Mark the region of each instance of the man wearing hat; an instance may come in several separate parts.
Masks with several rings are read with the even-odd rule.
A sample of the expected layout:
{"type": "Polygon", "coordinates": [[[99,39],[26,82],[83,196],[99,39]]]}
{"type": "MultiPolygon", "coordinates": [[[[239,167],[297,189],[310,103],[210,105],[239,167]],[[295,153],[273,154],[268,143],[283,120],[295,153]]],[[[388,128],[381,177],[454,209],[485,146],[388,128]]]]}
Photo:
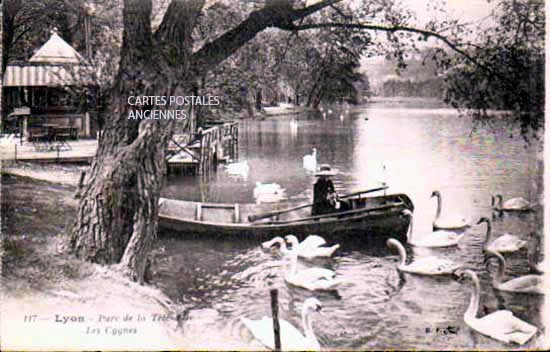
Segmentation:
{"type": "Polygon", "coordinates": [[[332,181],[329,177],[337,174],[334,172],[328,164],[322,164],[319,171],[314,175],[319,177],[314,185],[312,213],[313,216],[325,214],[333,212],[336,210],[346,210],[347,205],[340,202],[332,181]],[[339,209],[341,204],[344,205],[344,209],[339,209]]]}

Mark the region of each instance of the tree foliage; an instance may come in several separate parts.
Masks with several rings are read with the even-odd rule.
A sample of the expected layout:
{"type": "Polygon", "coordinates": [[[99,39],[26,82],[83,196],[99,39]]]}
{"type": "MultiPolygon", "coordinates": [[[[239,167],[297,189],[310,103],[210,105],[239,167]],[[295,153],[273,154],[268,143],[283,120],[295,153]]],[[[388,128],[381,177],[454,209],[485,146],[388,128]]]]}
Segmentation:
{"type": "Polygon", "coordinates": [[[540,138],[540,133],[544,126],[544,105],[545,97],[544,74],[544,37],[545,33],[544,0],[500,0],[492,16],[496,24],[487,30],[468,46],[468,56],[456,55],[443,61],[449,69],[447,76],[448,87],[446,101],[458,108],[470,108],[469,112],[477,123],[489,123],[494,116],[489,113],[490,109],[498,109],[510,111],[507,116],[511,124],[519,125],[522,136],[540,138]]]}

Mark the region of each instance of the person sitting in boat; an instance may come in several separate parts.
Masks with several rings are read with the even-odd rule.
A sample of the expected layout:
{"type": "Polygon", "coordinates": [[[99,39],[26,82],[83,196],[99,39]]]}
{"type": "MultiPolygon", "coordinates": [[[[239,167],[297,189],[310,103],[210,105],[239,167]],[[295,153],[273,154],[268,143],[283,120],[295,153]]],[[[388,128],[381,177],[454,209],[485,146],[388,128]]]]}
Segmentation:
{"type": "Polygon", "coordinates": [[[349,205],[346,201],[340,200],[336,191],[335,190],[334,185],[330,177],[336,174],[328,164],[322,164],[319,171],[314,175],[318,177],[318,181],[314,184],[312,214],[312,216],[325,214],[337,211],[345,211],[350,209],[349,205]]]}

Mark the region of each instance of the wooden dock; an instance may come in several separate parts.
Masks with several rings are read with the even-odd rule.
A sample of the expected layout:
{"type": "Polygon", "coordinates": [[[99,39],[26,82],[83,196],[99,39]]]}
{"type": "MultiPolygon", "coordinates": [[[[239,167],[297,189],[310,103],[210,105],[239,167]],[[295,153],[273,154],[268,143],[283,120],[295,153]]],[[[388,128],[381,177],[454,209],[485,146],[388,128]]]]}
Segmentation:
{"type": "Polygon", "coordinates": [[[191,135],[175,135],[168,147],[168,169],[170,173],[177,170],[189,171],[194,174],[207,174],[217,163],[224,162],[238,157],[238,122],[212,122],[204,129],[200,129],[195,133],[191,135]]]}
{"type": "MultiPolygon", "coordinates": [[[[167,158],[168,171],[182,170],[189,171],[194,174],[206,174],[218,163],[237,158],[238,148],[238,122],[211,122],[205,129],[199,129],[195,134],[183,134],[174,136],[168,147],[167,158]]],[[[90,164],[95,156],[98,145],[97,140],[85,139],[67,141],[69,147],[64,148],[60,145],[52,145],[47,148],[38,148],[36,144],[18,139],[1,140],[0,151],[0,159],[4,161],[47,163],[86,163],[90,164]]]]}

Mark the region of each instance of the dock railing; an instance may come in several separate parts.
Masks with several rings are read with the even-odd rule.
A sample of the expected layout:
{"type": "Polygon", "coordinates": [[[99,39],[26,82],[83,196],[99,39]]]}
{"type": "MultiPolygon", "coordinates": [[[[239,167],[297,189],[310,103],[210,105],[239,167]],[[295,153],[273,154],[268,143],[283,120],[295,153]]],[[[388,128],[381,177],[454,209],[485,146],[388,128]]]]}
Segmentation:
{"type": "Polygon", "coordinates": [[[191,167],[196,174],[204,175],[210,172],[212,168],[217,163],[237,158],[238,148],[238,123],[233,121],[229,122],[215,121],[208,124],[203,128],[199,128],[195,133],[183,135],[182,134],[174,135],[168,149],[169,158],[174,155],[180,153],[190,157],[176,161],[168,161],[169,167],[191,167]]]}

